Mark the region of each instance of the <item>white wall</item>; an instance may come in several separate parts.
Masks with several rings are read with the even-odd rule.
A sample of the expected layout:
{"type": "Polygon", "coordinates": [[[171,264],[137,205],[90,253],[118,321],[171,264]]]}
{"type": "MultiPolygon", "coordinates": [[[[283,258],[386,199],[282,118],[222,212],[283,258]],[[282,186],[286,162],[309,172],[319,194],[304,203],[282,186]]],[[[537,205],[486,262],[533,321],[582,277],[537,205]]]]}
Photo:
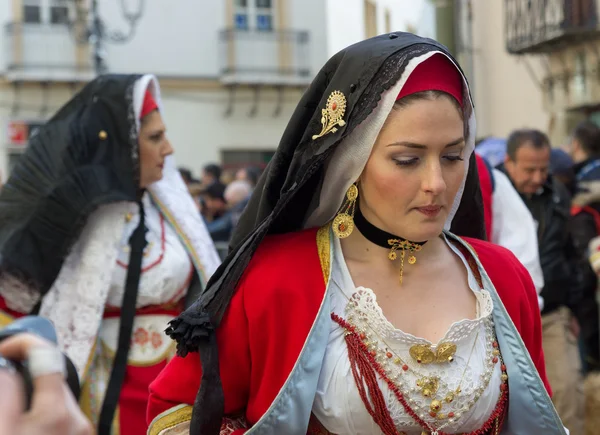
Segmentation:
{"type": "MultiPolygon", "coordinates": [[[[385,14],[388,9],[390,13],[391,31],[408,31],[412,29],[419,35],[431,38],[435,37],[435,7],[429,0],[374,0],[377,12],[377,34],[386,33],[385,14]]],[[[330,56],[344,48],[365,38],[364,0],[327,0],[327,45],[330,56]]]]}
{"type": "MultiPolygon", "coordinates": [[[[252,106],[253,95],[248,91],[237,91],[232,115],[226,118],[225,113],[228,106],[228,94],[224,89],[189,91],[162,87],[161,91],[164,108],[163,114],[167,128],[167,133],[175,149],[175,157],[178,165],[189,167],[198,176],[202,166],[208,163],[221,161],[220,149],[268,149],[275,150],[300,97],[299,91],[289,90],[285,91],[281,114],[277,117],[273,116],[277,103],[277,94],[273,91],[264,91],[261,95],[256,117],[247,116],[252,106]]],[[[10,119],[29,120],[45,120],[70,99],[72,95],[70,90],[64,86],[54,87],[48,95],[49,110],[46,115],[41,115],[39,109],[43,102],[43,95],[40,87],[29,86],[21,90],[20,100],[22,106],[14,118],[11,113],[11,104],[14,98],[14,91],[8,87],[0,87],[0,136],[0,173],[6,175],[8,166],[7,124],[10,119]]]]}
{"type": "Polygon", "coordinates": [[[435,5],[429,0],[377,0],[378,28],[378,32],[381,33],[385,32],[385,11],[389,9],[391,18],[391,31],[409,31],[413,30],[419,35],[425,37],[435,38],[435,5]]]}
{"type": "Polygon", "coordinates": [[[293,30],[305,30],[309,32],[309,49],[311,76],[314,77],[330,56],[326,42],[327,40],[327,27],[326,2],[323,0],[288,0],[288,19],[289,27],[293,30]]]}
{"type": "MultiPolygon", "coordinates": [[[[150,71],[158,75],[216,77],[219,73],[219,58],[221,49],[219,45],[219,32],[226,27],[226,7],[224,1],[210,0],[177,0],[177,5],[164,1],[146,1],[145,13],[140,22],[134,38],[125,45],[107,44],[107,62],[112,72],[141,72],[150,71]]],[[[309,32],[310,44],[309,50],[311,73],[315,74],[329,57],[326,44],[326,19],[325,2],[321,0],[288,0],[287,10],[288,14],[287,20],[289,29],[309,32]]],[[[118,1],[100,2],[100,13],[111,29],[127,29],[118,1]]],[[[138,3],[129,1],[130,6],[138,3]]]]}
{"type": "Polygon", "coordinates": [[[248,91],[237,91],[232,114],[226,118],[228,95],[224,90],[185,92],[166,89],[162,88],[165,121],[168,129],[167,133],[174,147],[177,165],[189,167],[197,176],[204,164],[221,161],[220,149],[270,149],[275,150],[300,97],[299,91],[288,90],[284,95],[285,101],[279,116],[274,118],[277,94],[273,91],[265,91],[261,94],[257,113],[255,117],[248,116],[251,108],[253,95],[248,91]]]}
{"type": "Polygon", "coordinates": [[[330,57],[350,45],[365,39],[364,5],[363,0],[326,0],[326,12],[327,20],[326,24],[327,30],[327,50],[330,57]]]}
{"type": "MultiPolygon", "coordinates": [[[[223,1],[207,0],[177,0],[176,2],[168,1],[145,1],[145,12],[139,23],[134,39],[123,45],[107,44],[107,63],[111,72],[151,72],[158,75],[177,76],[216,77],[219,72],[219,46],[218,41],[219,33],[225,26],[225,6],[223,1]]],[[[109,29],[126,31],[128,27],[122,16],[121,1],[100,1],[99,6],[100,14],[107,24],[109,29]]],[[[125,1],[129,8],[137,7],[139,2],[125,1]]]]}

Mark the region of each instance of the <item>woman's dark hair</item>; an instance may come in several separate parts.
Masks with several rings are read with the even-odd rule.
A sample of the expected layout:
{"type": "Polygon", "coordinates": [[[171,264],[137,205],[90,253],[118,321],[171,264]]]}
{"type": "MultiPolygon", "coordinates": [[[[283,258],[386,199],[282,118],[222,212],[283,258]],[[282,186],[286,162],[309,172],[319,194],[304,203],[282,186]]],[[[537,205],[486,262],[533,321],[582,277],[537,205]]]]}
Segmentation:
{"type": "Polygon", "coordinates": [[[464,111],[459,102],[451,95],[445,92],[438,90],[427,90],[425,91],[417,92],[403,97],[395,102],[394,107],[396,109],[400,109],[405,108],[417,101],[428,100],[432,101],[442,98],[448,99],[455,107],[458,111],[464,124],[464,134],[465,140],[469,135],[469,128],[468,123],[469,117],[464,111]]]}
{"type": "Polygon", "coordinates": [[[220,180],[222,172],[222,170],[220,166],[216,164],[209,164],[204,167],[204,172],[213,176],[216,180],[220,180]]]}
{"type": "Polygon", "coordinates": [[[507,149],[506,151],[509,158],[515,162],[517,150],[526,145],[529,145],[536,149],[551,148],[550,142],[548,136],[539,130],[531,129],[519,129],[521,130],[516,130],[511,133],[507,140],[507,149]]]}
{"type": "Polygon", "coordinates": [[[178,169],[182,177],[186,183],[191,183],[194,181],[191,170],[187,168],[182,167],[178,168],[178,169]]]}
{"type": "Polygon", "coordinates": [[[262,172],[263,171],[259,168],[254,166],[250,166],[245,168],[244,169],[246,173],[247,181],[253,186],[251,187],[255,187],[262,172]]]}
{"type": "Polygon", "coordinates": [[[573,134],[573,138],[579,142],[584,152],[590,157],[595,157],[600,155],[600,128],[592,121],[587,120],[578,124],[575,128],[573,134]]]}

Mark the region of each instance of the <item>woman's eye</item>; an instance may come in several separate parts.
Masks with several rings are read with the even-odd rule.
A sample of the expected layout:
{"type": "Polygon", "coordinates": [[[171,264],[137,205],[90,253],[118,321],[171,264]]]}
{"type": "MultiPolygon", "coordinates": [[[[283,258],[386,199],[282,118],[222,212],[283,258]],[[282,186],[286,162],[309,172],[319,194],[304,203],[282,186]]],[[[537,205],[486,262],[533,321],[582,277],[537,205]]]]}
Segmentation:
{"type": "Polygon", "coordinates": [[[444,157],[447,160],[451,162],[461,161],[465,160],[459,155],[448,155],[444,157]]]}
{"type": "Polygon", "coordinates": [[[402,166],[409,166],[417,163],[418,162],[418,158],[404,158],[402,159],[394,159],[394,161],[397,165],[402,166]]]}

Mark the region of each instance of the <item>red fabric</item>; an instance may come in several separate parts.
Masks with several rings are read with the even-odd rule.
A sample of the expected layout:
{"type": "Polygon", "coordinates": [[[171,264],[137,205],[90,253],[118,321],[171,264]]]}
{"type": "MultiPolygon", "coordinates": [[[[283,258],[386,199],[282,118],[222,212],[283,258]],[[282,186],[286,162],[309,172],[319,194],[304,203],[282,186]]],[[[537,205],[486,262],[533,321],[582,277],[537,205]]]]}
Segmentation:
{"type": "Polygon", "coordinates": [[[147,367],[138,367],[128,366],[126,370],[125,380],[120,394],[119,403],[119,431],[121,434],[134,435],[146,435],[147,431],[147,425],[145,419],[149,393],[148,388],[150,384],[166,366],[166,362],[164,361],[155,365],[147,367]]]}
{"type": "Polygon", "coordinates": [[[142,119],[147,115],[153,111],[158,109],[158,106],[154,98],[150,92],[146,91],[145,95],[140,116],[140,119],[142,119]]]}
{"type": "MultiPolygon", "coordinates": [[[[297,359],[320,307],[325,291],[325,285],[316,244],[316,229],[301,232],[268,237],[260,246],[250,263],[242,279],[217,332],[220,367],[225,398],[225,414],[235,414],[246,410],[246,420],[253,425],[266,411],[285,382],[297,359]],[[300,279],[290,279],[290,271],[298,271],[301,275],[300,279]]],[[[200,385],[201,366],[198,353],[193,353],[184,358],[176,357],[150,386],[150,397],[148,405],[148,424],[159,414],[181,403],[193,404],[200,385]]]]}
{"type": "MultiPolygon", "coordinates": [[[[178,316],[183,310],[178,308],[166,309],[160,306],[152,306],[139,309],[136,312],[136,316],[143,315],[168,315],[174,318],[178,316]]],[[[120,310],[115,311],[105,311],[102,317],[106,319],[111,318],[120,318],[121,314],[120,310]]]]}
{"type": "Polygon", "coordinates": [[[24,316],[28,314],[12,310],[7,307],[5,299],[1,296],[0,297],[0,311],[4,312],[5,313],[14,318],[19,318],[24,316]]]}
{"type": "MultiPolygon", "coordinates": [[[[184,301],[183,299],[178,302],[171,305],[166,304],[164,305],[154,305],[143,307],[136,309],[136,316],[147,315],[168,315],[173,317],[177,317],[184,309],[184,301]]],[[[103,318],[118,318],[121,316],[121,312],[120,308],[106,306],[104,311],[103,318]]]]}
{"type": "Polygon", "coordinates": [[[547,378],[542,343],[541,316],[539,310],[539,306],[536,289],[529,273],[514,255],[506,248],[476,239],[464,238],[475,249],[482,264],[493,283],[503,303],[518,331],[536,367],[549,395],[553,395],[547,378]]]}
{"type": "MultiPolygon", "coordinates": [[[[316,229],[301,232],[267,237],[254,256],[238,287],[221,325],[217,331],[220,367],[225,397],[225,414],[236,414],[246,409],[246,417],[250,425],[254,425],[269,407],[284,384],[297,359],[322,302],[325,288],[316,242],[316,229]]],[[[519,330],[546,387],[550,391],[546,376],[541,341],[541,322],[536,292],[529,274],[510,251],[483,241],[469,240],[479,255],[518,330],[519,330]]],[[[198,353],[193,353],[184,358],[175,357],[151,385],[147,416],[148,424],[160,413],[180,404],[193,404],[200,385],[201,367],[198,353]]]]}
{"type": "Polygon", "coordinates": [[[410,75],[399,93],[397,100],[409,95],[419,92],[431,90],[438,90],[449,94],[455,98],[462,107],[463,103],[463,80],[460,72],[454,64],[444,54],[435,54],[418,65],[410,75]]]}
{"type": "Polygon", "coordinates": [[[594,219],[596,227],[597,233],[600,234],[600,214],[597,210],[590,206],[575,206],[575,205],[571,207],[571,216],[575,216],[582,212],[584,212],[590,214],[594,219]]]}
{"type": "Polygon", "coordinates": [[[484,212],[484,216],[487,238],[490,242],[492,239],[492,227],[493,229],[492,220],[492,200],[493,194],[491,176],[488,167],[482,157],[476,154],[475,153],[481,191],[483,199],[484,212]]]}

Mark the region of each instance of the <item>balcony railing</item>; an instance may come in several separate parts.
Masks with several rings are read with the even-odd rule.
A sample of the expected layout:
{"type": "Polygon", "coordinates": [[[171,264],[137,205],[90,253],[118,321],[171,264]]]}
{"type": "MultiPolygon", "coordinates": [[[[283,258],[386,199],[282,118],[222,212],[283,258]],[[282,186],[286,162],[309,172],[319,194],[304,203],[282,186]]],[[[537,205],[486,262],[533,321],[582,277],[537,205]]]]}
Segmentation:
{"type": "Polygon", "coordinates": [[[227,29],[220,32],[220,59],[221,81],[226,84],[245,84],[258,85],[263,84],[284,86],[305,85],[312,79],[309,64],[309,34],[305,31],[267,31],[227,29]]]}
{"type": "Polygon", "coordinates": [[[6,75],[8,80],[31,81],[87,81],[94,77],[94,72],[87,45],[78,45],[68,26],[62,25],[46,24],[10,23],[5,26],[5,45],[6,75]]]}
{"type": "Polygon", "coordinates": [[[505,0],[505,19],[506,45],[508,52],[515,54],[532,53],[541,53],[553,51],[562,45],[570,44],[596,37],[600,35],[600,28],[598,24],[598,2],[594,0],[505,0]]]}

